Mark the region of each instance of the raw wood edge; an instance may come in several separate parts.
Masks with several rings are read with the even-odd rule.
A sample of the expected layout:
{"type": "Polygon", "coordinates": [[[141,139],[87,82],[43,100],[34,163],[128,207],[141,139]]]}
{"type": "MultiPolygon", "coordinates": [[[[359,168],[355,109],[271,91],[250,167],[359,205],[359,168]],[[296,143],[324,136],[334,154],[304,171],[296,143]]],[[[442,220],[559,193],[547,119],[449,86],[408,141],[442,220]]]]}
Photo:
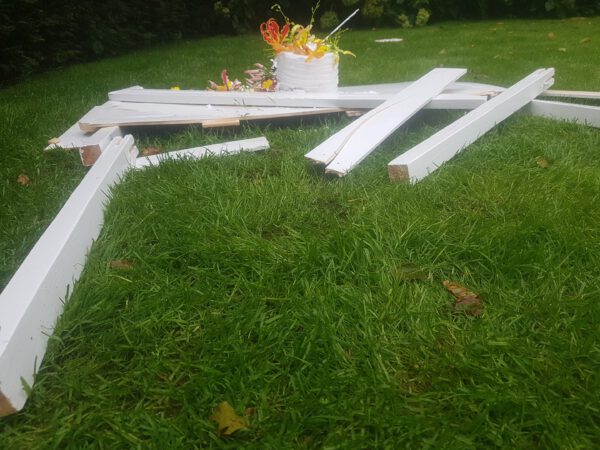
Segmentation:
{"type": "Polygon", "coordinates": [[[0,390],[0,417],[8,416],[17,412],[17,410],[4,395],[0,390]]]}
{"type": "Polygon", "coordinates": [[[81,160],[83,165],[87,167],[92,166],[97,160],[100,156],[102,152],[100,145],[91,145],[87,146],[84,146],[79,149],[81,160]]]}
{"type": "Polygon", "coordinates": [[[389,177],[392,182],[404,182],[409,181],[410,177],[409,176],[408,166],[404,165],[388,165],[388,173],[389,177]]]}

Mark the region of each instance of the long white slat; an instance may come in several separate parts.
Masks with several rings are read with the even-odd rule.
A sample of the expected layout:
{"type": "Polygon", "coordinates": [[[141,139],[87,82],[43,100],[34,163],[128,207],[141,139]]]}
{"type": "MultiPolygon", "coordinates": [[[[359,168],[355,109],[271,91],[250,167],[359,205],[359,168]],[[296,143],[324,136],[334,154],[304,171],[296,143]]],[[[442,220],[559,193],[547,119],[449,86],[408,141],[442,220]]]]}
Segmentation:
{"type": "Polygon", "coordinates": [[[537,116],[560,120],[573,121],[581,124],[600,128],[600,107],[552,101],[534,100],[524,108],[524,112],[537,116]]]}
{"type": "Polygon", "coordinates": [[[372,151],[388,136],[428,103],[434,97],[440,94],[444,88],[466,73],[466,69],[434,69],[388,100],[336,133],[305,155],[310,161],[323,164],[330,164],[326,169],[341,176],[349,171],[372,151]]]}
{"type": "Polygon", "coordinates": [[[388,168],[390,178],[395,181],[408,180],[415,182],[421,179],[438,168],[441,164],[450,159],[457,153],[472,143],[496,125],[520,109],[550,86],[553,82],[554,69],[539,69],[534,72],[497,96],[459,119],[393,160],[389,163],[388,168]]]}
{"type": "Polygon", "coordinates": [[[84,166],[89,166],[93,165],[103,151],[110,143],[114,137],[123,136],[119,127],[111,127],[101,128],[96,131],[91,133],[87,133],[80,128],[78,123],[76,123],[60,136],[52,141],[44,150],[59,149],[79,149],[81,159],[84,166]]]}
{"type": "Polygon", "coordinates": [[[262,107],[196,105],[165,104],[149,103],[135,103],[110,101],[95,107],[79,120],[79,125],[82,130],[90,132],[103,127],[118,126],[180,125],[185,124],[201,124],[205,127],[210,126],[223,126],[237,124],[242,120],[255,120],[273,118],[281,118],[340,112],[340,108],[316,108],[262,107]]]}
{"type": "Polygon", "coordinates": [[[137,154],[132,136],[115,137],[86,175],[32,249],[0,295],[0,417],[21,410],[28,398],[24,384],[31,386],[45,354],[48,339],[63,308],[67,293],[71,291],[84,266],[89,248],[100,233],[103,222],[103,212],[109,188],[129,169],[137,154]]]}
{"type": "Polygon", "coordinates": [[[201,159],[208,156],[223,156],[236,154],[248,151],[252,152],[265,150],[269,148],[269,141],[264,137],[241,140],[186,149],[175,151],[144,157],[138,157],[134,166],[138,169],[142,169],[151,166],[155,166],[166,160],[170,160],[184,158],[188,158],[201,159]]]}
{"type": "MultiPolygon", "coordinates": [[[[336,92],[328,93],[311,93],[291,91],[261,92],[229,91],[223,92],[196,90],[182,90],[178,91],[163,89],[145,89],[137,86],[109,93],[109,100],[114,101],[140,103],[156,103],[202,105],[281,107],[303,107],[367,109],[375,108],[412,84],[409,82],[341,87],[336,92]]],[[[449,86],[442,96],[434,98],[425,108],[432,109],[472,109],[486,100],[486,96],[500,92],[503,88],[490,85],[474,83],[462,83],[458,82],[449,86]],[[461,100],[469,102],[465,105],[461,105],[461,100]]]]}

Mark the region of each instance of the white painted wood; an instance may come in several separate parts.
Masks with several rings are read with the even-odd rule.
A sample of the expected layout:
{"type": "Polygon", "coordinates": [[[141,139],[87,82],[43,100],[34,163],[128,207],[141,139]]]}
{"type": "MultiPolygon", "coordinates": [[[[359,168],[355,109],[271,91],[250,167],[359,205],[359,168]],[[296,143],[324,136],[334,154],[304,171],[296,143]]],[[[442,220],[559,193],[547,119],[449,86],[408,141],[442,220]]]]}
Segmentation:
{"type": "Polygon", "coordinates": [[[135,166],[138,170],[151,166],[155,166],[166,160],[185,158],[201,159],[208,156],[224,156],[236,154],[247,151],[261,151],[269,148],[269,141],[264,137],[234,141],[224,143],[186,149],[175,151],[144,157],[137,158],[135,166]]]}
{"type": "Polygon", "coordinates": [[[80,128],[85,131],[93,131],[99,128],[113,126],[140,126],[178,124],[201,124],[205,126],[227,125],[236,124],[242,121],[303,116],[333,113],[343,111],[338,108],[311,108],[267,107],[250,107],[226,106],[138,103],[109,101],[103,105],[92,108],[79,122],[80,128]]]}
{"type": "Polygon", "coordinates": [[[67,295],[72,289],[84,266],[88,250],[99,234],[103,221],[103,211],[109,189],[126,172],[133,162],[137,153],[132,136],[114,138],[96,163],[86,175],[30,252],[0,295],[0,416],[20,410],[27,400],[27,393],[23,388],[22,380],[31,387],[45,353],[48,339],[63,308],[67,295]]]}
{"type": "Polygon", "coordinates": [[[87,133],[80,128],[77,122],[58,138],[51,140],[52,141],[44,150],[59,149],[79,149],[81,159],[84,166],[92,166],[101,153],[110,143],[114,137],[123,136],[119,127],[111,127],[101,128],[94,132],[87,133]]]}
{"type": "MultiPolygon", "coordinates": [[[[185,90],[177,91],[162,89],[151,89],[129,88],[109,93],[109,99],[113,101],[143,103],[157,103],[234,106],[291,107],[317,107],[363,109],[376,107],[412,84],[404,83],[381,84],[341,87],[334,93],[312,93],[293,91],[281,92],[247,92],[235,91],[223,92],[196,90],[185,90]]],[[[453,95],[434,99],[426,108],[431,109],[472,109],[486,100],[488,95],[500,92],[503,88],[495,86],[475,83],[452,83],[444,93],[453,95]],[[470,102],[466,106],[448,101],[450,98],[458,102],[463,98],[470,102]],[[474,101],[479,103],[473,107],[474,101]]]]}
{"type": "Polygon", "coordinates": [[[336,133],[305,155],[310,161],[323,164],[329,164],[327,171],[343,176],[359,163],[394,131],[428,103],[434,97],[442,92],[445,87],[466,73],[466,69],[434,69],[396,95],[336,133]]]}
{"type": "Polygon", "coordinates": [[[539,96],[550,97],[570,98],[575,99],[585,99],[600,100],[600,92],[590,91],[581,91],[559,90],[547,90],[539,96]]]}
{"type": "Polygon", "coordinates": [[[600,107],[559,102],[553,101],[533,100],[524,108],[524,112],[534,115],[558,120],[573,121],[581,124],[600,128],[600,107]]]}
{"type": "Polygon", "coordinates": [[[388,165],[389,175],[392,180],[409,180],[414,183],[426,176],[493,127],[524,106],[550,86],[553,82],[554,69],[539,69],[489,101],[467,114],[432,136],[393,160],[388,165]]]}

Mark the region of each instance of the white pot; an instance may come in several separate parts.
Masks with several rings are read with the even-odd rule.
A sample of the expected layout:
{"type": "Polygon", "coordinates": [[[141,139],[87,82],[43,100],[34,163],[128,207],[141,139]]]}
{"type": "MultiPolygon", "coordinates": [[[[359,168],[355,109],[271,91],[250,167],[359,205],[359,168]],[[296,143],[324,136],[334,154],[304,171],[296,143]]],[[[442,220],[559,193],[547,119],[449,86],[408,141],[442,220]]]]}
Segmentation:
{"type": "Polygon", "coordinates": [[[302,90],[308,92],[329,92],[336,91],[338,86],[338,65],[335,60],[333,53],[327,53],[321,57],[306,61],[307,56],[286,52],[281,52],[276,57],[276,73],[278,85],[277,90],[302,90]]]}

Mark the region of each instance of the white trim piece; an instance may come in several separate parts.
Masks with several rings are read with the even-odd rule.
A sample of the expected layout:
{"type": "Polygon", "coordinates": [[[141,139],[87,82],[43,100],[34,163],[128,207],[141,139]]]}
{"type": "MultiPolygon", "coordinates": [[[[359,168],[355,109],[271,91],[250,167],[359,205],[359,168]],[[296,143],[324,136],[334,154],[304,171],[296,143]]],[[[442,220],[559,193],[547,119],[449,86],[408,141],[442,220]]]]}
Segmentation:
{"type": "Polygon", "coordinates": [[[340,108],[324,108],[254,107],[167,104],[147,103],[135,103],[110,101],[95,107],[79,120],[79,125],[82,130],[90,132],[102,127],[117,126],[181,125],[186,124],[201,124],[206,127],[237,125],[241,121],[304,116],[342,112],[340,108]]]}
{"type": "Polygon", "coordinates": [[[67,293],[71,291],[84,266],[88,250],[99,234],[103,221],[103,211],[109,190],[130,167],[137,153],[132,136],[114,138],[95,164],[86,175],[40,238],[0,295],[0,417],[21,410],[27,399],[26,385],[32,386],[46,350],[48,339],[67,299],[67,293]]]}
{"type": "Polygon", "coordinates": [[[559,90],[547,90],[539,95],[546,97],[556,97],[578,99],[585,99],[600,100],[600,92],[588,91],[581,91],[559,90]]]}
{"type": "Polygon", "coordinates": [[[59,149],[79,149],[81,159],[84,166],[92,166],[101,153],[110,143],[114,137],[123,136],[119,127],[108,127],[99,129],[91,133],[87,133],[80,129],[77,122],[58,138],[52,139],[50,144],[44,150],[59,149]]]}
{"type": "Polygon", "coordinates": [[[241,140],[181,150],[144,157],[138,157],[134,165],[138,169],[142,169],[151,166],[155,166],[166,160],[185,158],[201,159],[208,156],[223,156],[237,154],[244,151],[250,151],[252,152],[265,150],[269,148],[269,141],[264,137],[241,140]]]}
{"type": "MultiPolygon", "coordinates": [[[[376,107],[409,86],[410,82],[366,85],[343,87],[332,93],[309,93],[301,91],[253,92],[233,91],[223,92],[196,90],[184,90],[178,91],[163,89],[144,89],[137,87],[129,88],[109,93],[109,99],[113,101],[143,103],[158,103],[235,106],[290,107],[306,107],[368,109],[376,107]]],[[[504,89],[496,86],[474,83],[459,83],[451,84],[443,94],[453,94],[455,100],[467,99],[473,101],[480,97],[479,102],[486,100],[488,95],[495,95],[504,89]]],[[[443,100],[439,104],[436,97],[427,107],[433,109],[471,109],[477,106],[468,106],[464,108],[443,100]]],[[[446,100],[453,97],[445,97],[446,100]]]]}
{"type": "Polygon", "coordinates": [[[524,106],[546,89],[552,85],[554,69],[539,69],[489,101],[465,115],[445,128],[393,160],[388,164],[389,177],[394,181],[408,180],[415,182],[425,177],[464,148],[471,144],[486,132],[524,106]]]}
{"type": "Polygon", "coordinates": [[[523,110],[531,115],[560,120],[571,121],[586,125],[600,128],[600,107],[594,106],[566,103],[553,101],[533,100],[523,110]]]}
{"type": "Polygon", "coordinates": [[[370,111],[330,137],[304,156],[311,161],[323,164],[328,164],[327,171],[342,176],[346,174],[369,154],[388,136],[428,103],[434,97],[440,94],[444,88],[466,73],[466,69],[438,69],[431,71],[376,108],[370,111]]]}

